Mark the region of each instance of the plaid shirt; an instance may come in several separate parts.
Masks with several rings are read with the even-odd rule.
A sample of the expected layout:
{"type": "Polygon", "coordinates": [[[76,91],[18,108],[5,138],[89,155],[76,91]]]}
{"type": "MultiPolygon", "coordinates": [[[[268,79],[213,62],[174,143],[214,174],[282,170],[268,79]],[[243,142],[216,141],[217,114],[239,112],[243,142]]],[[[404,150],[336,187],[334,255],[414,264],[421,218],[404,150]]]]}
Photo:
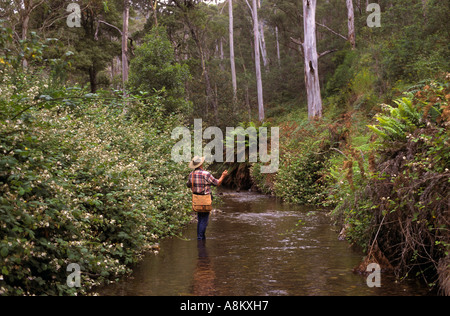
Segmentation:
{"type": "Polygon", "coordinates": [[[190,173],[188,181],[186,185],[190,188],[192,189],[192,179],[194,185],[193,189],[193,193],[206,194],[204,195],[211,194],[211,185],[217,186],[218,184],[218,180],[212,176],[210,172],[200,169],[196,169],[196,170],[190,173]]]}

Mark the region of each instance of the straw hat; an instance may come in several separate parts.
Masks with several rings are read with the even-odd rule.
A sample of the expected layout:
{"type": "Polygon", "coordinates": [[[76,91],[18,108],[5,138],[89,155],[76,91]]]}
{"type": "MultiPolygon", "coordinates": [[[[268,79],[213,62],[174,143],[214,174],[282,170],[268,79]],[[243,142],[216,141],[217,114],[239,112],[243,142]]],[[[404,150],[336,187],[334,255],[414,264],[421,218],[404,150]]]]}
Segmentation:
{"type": "Polygon", "coordinates": [[[194,169],[195,169],[202,165],[205,159],[205,157],[195,156],[194,156],[192,160],[191,160],[189,164],[189,168],[194,169]]]}

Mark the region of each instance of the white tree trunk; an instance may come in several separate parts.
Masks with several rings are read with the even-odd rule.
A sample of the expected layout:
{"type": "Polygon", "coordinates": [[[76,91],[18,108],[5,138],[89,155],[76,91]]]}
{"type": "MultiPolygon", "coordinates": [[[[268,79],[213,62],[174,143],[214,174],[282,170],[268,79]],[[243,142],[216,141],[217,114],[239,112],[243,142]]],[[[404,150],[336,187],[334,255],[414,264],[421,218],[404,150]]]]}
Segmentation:
{"type": "Polygon", "coordinates": [[[125,95],[125,85],[128,80],[128,75],[129,71],[128,64],[128,33],[129,17],[129,13],[130,7],[129,0],[124,0],[123,19],[122,42],[122,79],[124,95],[125,95]]]}
{"type": "Polygon", "coordinates": [[[352,49],[355,49],[356,44],[355,29],[354,16],[354,12],[353,1],[351,0],[346,0],[347,9],[348,15],[348,39],[352,47],[352,49]]]}
{"type": "Polygon", "coordinates": [[[267,71],[268,69],[268,62],[266,45],[265,41],[264,30],[264,25],[263,21],[260,21],[259,23],[260,45],[261,55],[263,62],[264,67],[267,71]]]}
{"type": "MultiPolygon", "coordinates": [[[[259,34],[260,42],[261,56],[263,60],[264,69],[265,67],[267,71],[268,69],[268,62],[266,45],[265,41],[264,30],[264,22],[258,19],[259,25],[259,34]]],[[[258,8],[259,10],[261,7],[261,0],[257,0],[258,8]]]]}
{"type": "Polygon", "coordinates": [[[229,0],[228,6],[229,12],[229,31],[230,53],[231,73],[232,79],[233,95],[233,99],[235,103],[237,99],[237,88],[236,71],[235,67],[234,46],[234,33],[233,26],[234,28],[233,15],[232,0],[229,0]]]}
{"type": "MultiPolygon", "coordinates": [[[[21,38],[23,40],[27,40],[27,35],[29,27],[30,15],[34,8],[33,5],[33,0],[23,0],[25,1],[21,1],[21,6],[20,4],[21,9],[22,21],[22,28],[21,33],[22,31],[21,38]]],[[[22,64],[23,68],[27,68],[28,66],[28,62],[26,58],[22,59],[22,64]]],[[[36,6],[40,5],[40,3],[37,5],[36,6]]]]}
{"type": "Polygon", "coordinates": [[[318,57],[316,45],[316,29],[315,22],[316,4],[317,0],[303,0],[304,31],[304,39],[303,48],[305,64],[305,80],[307,93],[308,109],[308,117],[322,117],[322,104],[318,72],[318,57]]]}
{"type": "Polygon", "coordinates": [[[255,62],[257,88],[258,103],[259,121],[262,122],[265,117],[264,113],[263,96],[262,80],[261,75],[260,56],[259,43],[260,43],[259,32],[259,23],[257,13],[257,4],[256,0],[252,0],[252,5],[253,9],[252,9],[254,37],[255,62]]]}
{"type": "Polygon", "coordinates": [[[281,63],[280,50],[279,41],[278,32],[278,28],[279,27],[275,26],[275,32],[276,42],[277,58],[278,62],[278,66],[281,67],[281,63]]]}

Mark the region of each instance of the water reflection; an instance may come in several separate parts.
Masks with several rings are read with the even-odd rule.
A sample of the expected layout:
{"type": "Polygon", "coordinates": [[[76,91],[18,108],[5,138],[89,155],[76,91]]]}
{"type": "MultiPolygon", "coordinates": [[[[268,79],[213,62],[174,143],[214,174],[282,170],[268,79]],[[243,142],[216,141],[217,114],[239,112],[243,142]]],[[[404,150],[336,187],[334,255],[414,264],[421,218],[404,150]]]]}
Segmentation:
{"type": "Polygon", "coordinates": [[[197,240],[198,257],[196,267],[194,271],[193,286],[192,294],[198,296],[210,296],[214,295],[215,287],[215,280],[216,278],[211,261],[208,255],[208,251],[206,245],[207,240],[197,240]]]}

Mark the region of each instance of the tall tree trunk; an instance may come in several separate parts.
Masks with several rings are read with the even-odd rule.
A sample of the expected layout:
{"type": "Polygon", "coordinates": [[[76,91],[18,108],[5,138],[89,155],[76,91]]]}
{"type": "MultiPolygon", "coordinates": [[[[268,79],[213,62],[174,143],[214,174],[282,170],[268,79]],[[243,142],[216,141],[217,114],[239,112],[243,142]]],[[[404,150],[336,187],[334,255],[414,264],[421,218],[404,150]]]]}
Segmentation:
{"type": "Polygon", "coordinates": [[[354,12],[353,1],[351,0],[346,0],[348,20],[348,39],[352,47],[352,49],[355,49],[356,44],[355,29],[354,16],[354,12]]]}
{"type": "Polygon", "coordinates": [[[153,15],[154,22],[154,26],[156,27],[158,26],[157,13],[157,0],[150,0],[150,4],[153,15]]]}
{"type": "Polygon", "coordinates": [[[124,95],[126,95],[126,91],[125,86],[128,79],[129,68],[128,67],[128,35],[129,15],[130,5],[129,0],[124,0],[123,17],[122,43],[122,77],[123,91],[124,95]]]}
{"type": "MultiPolygon", "coordinates": [[[[23,3],[24,9],[23,7],[22,14],[22,23],[21,38],[22,40],[26,40],[29,26],[30,15],[32,10],[33,10],[33,0],[24,0],[23,3]]],[[[22,62],[23,69],[28,67],[28,62],[26,58],[24,58],[22,62]]]]}
{"type": "Polygon", "coordinates": [[[253,21],[254,39],[255,61],[256,76],[257,86],[258,106],[259,120],[261,123],[265,117],[264,113],[263,96],[262,80],[261,73],[260,59],[259,40],[260,42],[259,35],[259,23],[257,13],[257,5],[256,0],[252,0],[252,4],[253,8],[252,11],[253,21]]]}
{"type": "Polygon", "coordinates": [[[281,67],[281,61],[280,52],[279,37],[278,32],[278,28],[279,27],[275,26],[275,30],[276,46],[277,56],[278,66],[281,67]]]}
{"type": "Polygon", "coordinates": [[[233,26],[234,28],[233,15],[232,0],[229,0],[228,6],[229,12],[229,32],[230,52],[231,74],[232,78],[233,98],[234,104],[237,100],[237,88],[236,71],[235,67],[234,46],[234,33],[233,26]]]}
{"type": "Polygon", "coordinates": [[[304,33],[304,40],[303,47],[305,66],[305,80],[307,92],[308,110],[308,115],[310,118],[315,117],[322,117],[322,101],[320,92],[320,88],[318,72],[318,57],[316,45],[316,29],[315,22],[316,4],[317,0],[303,0],[304,33]]]}
{"type": "Polygon", "coordinates": [[[223,65],[224,58],[223,41],[223,37],[220,37],[219,44],[219,49],[220,67],[221,71],[225,71],[224,64],[223,65]]]}
{"type": "MultiPolygon", "coordinates": [[[[268,62],[266,45],[265,41],[264,30],[264,22],[261,20],[260,22],[258,18],[259,26],[259,34],[260,42],[261,56],[263,60],[263,64],[266,69],[267,71],[268,69],[268,62]]],[[[261,0],[257,0],[258,8],[259,10],[261,7],[261,0]]]]}

